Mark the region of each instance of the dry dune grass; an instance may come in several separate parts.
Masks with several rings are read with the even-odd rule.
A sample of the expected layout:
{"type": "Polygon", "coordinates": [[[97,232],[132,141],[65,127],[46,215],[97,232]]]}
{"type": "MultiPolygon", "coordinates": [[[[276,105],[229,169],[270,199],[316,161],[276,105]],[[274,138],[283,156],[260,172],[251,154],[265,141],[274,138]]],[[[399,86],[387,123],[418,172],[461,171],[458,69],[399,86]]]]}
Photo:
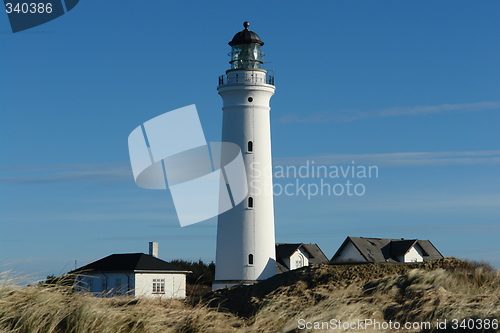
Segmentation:
{"type": "MultiPolygon", "coordinates": [[[[369,319],[380,322],[392,320],[403,324],[407,322],[430,322],[434,324],[437,319],[442,320],[479,318],[500,320],[500,273],[485,264],[472,263],[450,258],[431,262],[410,264],[349,265],[330,266],[324,265],[310,267],[276,276],[261,284],[224,290],[209,296],[211,304],[224,308],[249,319],[249,331],[262,332],[314,332],[322,330],[298,329],[300,318],[310,322],[325,322],[336,319],[346,322],[369,319]]],[[[389,330],[371,328],[363,331],[368,332],[384,332],[389,330]]],[[[424,330],[419,329],[412,331],[419,332],[424,330]]]]}
{"type": "MultiPolygon", "coordinates": [[[[278,275],[266,281],[253,286],[242,286],[208,294],[199,302],[172,300],[156,300],[124,298],[98,298],[73,292],[70,288],[62,286],[35,286],[16,288],[8,283],[0,284],[0,333],[26,332],[35,333],[104,333],[139,332],[143,333],[198,332],[314,332],[322,330],[298,329],[300,318],[310,322],[326,322],[332,319],[347,321],[370,319],[379,321],[420,322],[442,320],[478,318],[500,319],[500,274],[484,264],[476,264],[448,258],[443,260],[418,264],[396,265],[362,265],[314,266],[278,275]]],[[[362,332],[385,332],[389,330],[366,329],[362,332]]],[[[457,332],[450,329],[438,332],[457,332]]],[[[420,329],[413,332],[429,332],[420,329]]],[[[497,330],[482,330],[487,333],[497,330]]]]}
{"type": "Polygon", "coordinates": [[[240,321],[236,316],[211,310],[201,305],[191,306],[180,300],[151,300],[145,299],[137,300],[129,297],[107,298],[99,298],[72,292],[70,288],[61,286],[49,287],[32,286],[21,288],[9,288],[5,286],[0,289],[0,332],[39,333],[58,333],[62,332],[87,333],[115,333],[134,332],[149,333],[188,332],[234,332],[233,322],[238,327],[240,321]]]}

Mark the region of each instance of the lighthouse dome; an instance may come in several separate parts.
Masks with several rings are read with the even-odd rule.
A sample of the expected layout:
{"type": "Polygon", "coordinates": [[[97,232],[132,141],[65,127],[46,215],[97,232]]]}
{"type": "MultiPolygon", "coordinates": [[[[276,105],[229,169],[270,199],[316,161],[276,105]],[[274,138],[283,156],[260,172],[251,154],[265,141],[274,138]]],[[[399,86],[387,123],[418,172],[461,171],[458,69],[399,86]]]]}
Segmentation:
{"type": "Polygon", "coordinates": [[[249,44],[256,43],[254,44],[264,45],[264,42],[261,41],[259,36],[255,33],[254,32],[249,30],[248,28],[250,24],[249,22],[244,22],[244,25],[245,29],[235,34],[232,40],[228,44],[231,46],[243,44],[249,44]]]}

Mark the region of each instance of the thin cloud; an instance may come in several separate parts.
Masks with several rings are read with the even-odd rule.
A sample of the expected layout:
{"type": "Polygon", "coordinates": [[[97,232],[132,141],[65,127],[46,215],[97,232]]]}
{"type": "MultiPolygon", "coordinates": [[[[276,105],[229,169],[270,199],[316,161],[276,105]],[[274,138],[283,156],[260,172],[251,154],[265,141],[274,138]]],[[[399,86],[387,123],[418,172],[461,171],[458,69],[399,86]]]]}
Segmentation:
{"type": "MultiPolygon", "coordinates": [[[[297,157],[282,157],[273,159],[273,166],[288,166],[317,165],[342,165],[354,163],[358,165],[395,166],[427,166],[460,165],[493,164],[500,164],[500,150],[493,151],[461,151],[439,152],[404,152],[377,154],[354,154],[320,155],[297,157]]],[[[99,186],[114,186],[122,184],[133,184],[132,173],[128,162],[116,162],[114,163],[94,163],[39,165],[30,165],[6,167],[0,168],[0,184],[29,185],[41,185],[71,183],[78,183],[95,184],[99,186]]]]}
{"type": "MultiPolygon", "coordinates": [[[[158,241],[169,240],[167,241],[178,240],[214,240],[216,237],[215,233],[212,234],[194,235],[191,234],[187,235],[171,234],[173,235],[154,235],[154,239],[158,241]]],[[[99,240],[106,241],[147,241],[151,240],[152,236],[114,236],[110,237],[97,237],[93,239],[99,240]]]]}
{"type": "Polygon", "coordinates": [[[334,112],[330,111],[323,111],[314,113],[305,117],[294,114],[289,114],[276,120],[281,123],[315,123],[338,122],[348,122],[362,119],[401,116],[418,116],[432,114],[460,112],[477,112],[500,109],[500,102],[483,102],[459,104],[448,104],[421,106],[405,107],[394,107],[375,110],[371,111],[349,110],[342,110],[334,112]]]}
{"type": "Polygon", "coordinates": [[[436,152],[405,152],[374,154],[353,154],[331,155],[321,155],[298,157],[285,157],[273,159],[273,164],[275,168],[278,166],[296,166],[313,165],[317,166],[346,165],[350,165],[354,162],[357,165],[396,166],[433,166],[456,165],[496,164],[500,164],[500,149],[493,151],[458,151],[436,152]]]}
{"type": "MultiPolygon", "coordinates": [[[[435,194],[407,195],[403,193],[398,193],[399,199],[395,201],[393,195],[381,195],[380,199],[369,204],[352,207],[358,210],[373,211],[381,211],[402,213],[425,211],[429,213],[436,212],[453,210],[482,209],[492,208],[498,210],[500,201],[500,195],[496,194],[476,194],[443,192],[435,194]]],[[[500,224],[496,224],[497,228],[500,228],[500,224]]]]}
{"type": "Polygon", "coordinates": [[[178,226],[179,226],[176,213],[158,211],[164,209],[164,207],[153,208],[146,211],[139,206],[137,209],[133,209],[129,212],[123,212],[118,209],[113,209],[117,212],[89,213],[79,211],[65,212],[60,212],[55,215],[50,213],[22,214],[18,214],[14,216],[9,216],[8,219],[9,223],[20,224],[29,223],[35,220],[40,223],[44,222],[57,223],[61,222],[78,224],[87,223],[110,223],[115,221],[124,222],[135,222],[144,223],[144,221],[159,223],[163,222],[168,225],[172,224],[178,226]]]}
{"type": "Polygon", "coordinates": [[[92,183],[104,186],[109,186],[133,182],[132,172],[129,163],[125,162],[116,162],[114,163],[91,163],[69,164],[31,165],[12,166],[0,168],[0,184],[14,184],[37,185],[71,183],[92,183]]]}

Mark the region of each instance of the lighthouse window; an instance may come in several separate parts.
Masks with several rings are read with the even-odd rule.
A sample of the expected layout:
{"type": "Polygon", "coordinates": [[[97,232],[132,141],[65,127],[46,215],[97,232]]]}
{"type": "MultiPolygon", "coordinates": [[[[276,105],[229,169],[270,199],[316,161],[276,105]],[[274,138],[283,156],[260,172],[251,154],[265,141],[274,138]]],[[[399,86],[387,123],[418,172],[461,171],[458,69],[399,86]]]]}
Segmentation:
{"type": "Polygon", "coordinates": [[[249,152],[253,152],[253,141],[248,141],[247,147],[247,151],[249,152]]]}
{"type": "Polygon", "coordinates": [[[249,265],[253,265],[253,260],[254,262],[253,258],[253,254],[249,254],[248,257],[248,263],[249,265]]]}
{"type": "Polygon", "coordinates": [[[253,197],[249,197],[248,200],[248,206],[249,208],[253,208],[254,206],[254,201],[253,197]]]}
{"type": "Polygon", "coordinates": [[[248,102],[253,102],[253,98],[252,97],[248,97],[248,102]]]}

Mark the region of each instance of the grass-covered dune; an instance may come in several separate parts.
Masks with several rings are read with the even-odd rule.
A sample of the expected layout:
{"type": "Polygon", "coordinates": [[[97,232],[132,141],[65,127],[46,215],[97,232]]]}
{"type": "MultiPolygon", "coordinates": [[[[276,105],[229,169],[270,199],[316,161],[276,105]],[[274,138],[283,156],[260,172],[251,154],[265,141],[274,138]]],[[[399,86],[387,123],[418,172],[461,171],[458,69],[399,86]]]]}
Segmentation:
{"type": "MultiPolygon", "coordinates": [[[[342,332],[330,324],[369,320],[380,323],[428,322],[435,325],[437,319],[443,325],[445,318],[447,324],[435,332],[496,332],[494,323],[500,320],[500,273],[487,265],[467,262],[451,258],[431,262],[408,264],[322,265],[309,267],[281,274],[253,286],[241,286],[207,294],[200,300],[163,300],[133,299],[125,297],[113,298],[99,298],[73,292],[71,288],[63,285],[18,287],[5,282],[0,284],[0,333],[22,332],[37,333],[107,333],[136,332],[152,333],[185,332],[342,332]],[[489,328],[472,330],[470,320],[481,324],[490,323],[489,328]],[[453,329],[453,318],[460,324],[464,318],[468,321],[469,327],[457,325],[457,330],[453,329]],[[315,329],[321,327],[328,330],[315,329]]],[[[370,326],[363,329],[351,328],[350,332],[381,332],[392,331],[386,328],[370,326]]],[[[433,330],[422,328],[411,330],[399,330],[406,332],[428,332],[433,330]]]]}

